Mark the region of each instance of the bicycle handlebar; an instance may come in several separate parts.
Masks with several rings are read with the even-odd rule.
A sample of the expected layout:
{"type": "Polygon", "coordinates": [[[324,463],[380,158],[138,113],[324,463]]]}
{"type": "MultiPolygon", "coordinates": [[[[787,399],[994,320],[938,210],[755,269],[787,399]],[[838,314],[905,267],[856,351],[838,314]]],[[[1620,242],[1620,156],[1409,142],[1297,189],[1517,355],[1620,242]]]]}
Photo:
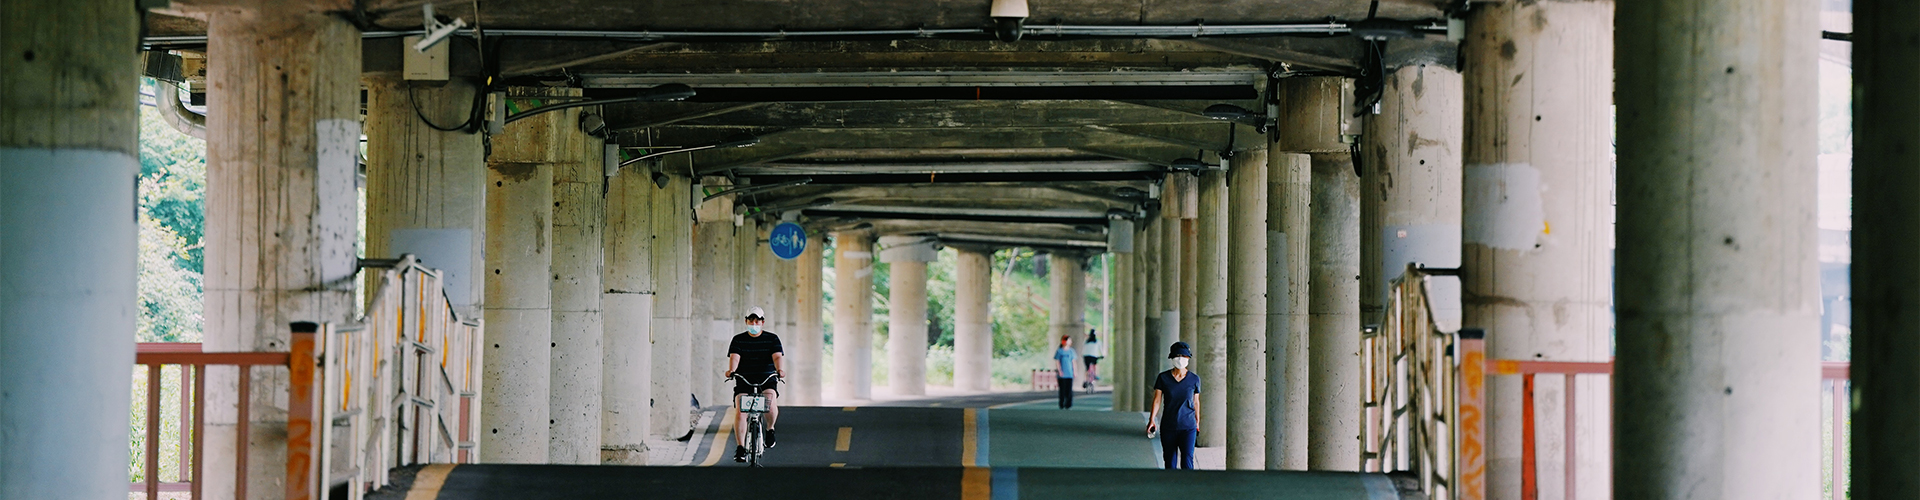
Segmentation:
{"type": "Polygon", "coordinates": [[[784,377],[777,373],[770,374],[759,383],[754,383],[748,380],[742,375],[737,372],[728,377],[723,377],[723,380],[737,380],[750,386],[757,387],[764,386],[773,381],[779,381],[784,382],[784,377]]]}

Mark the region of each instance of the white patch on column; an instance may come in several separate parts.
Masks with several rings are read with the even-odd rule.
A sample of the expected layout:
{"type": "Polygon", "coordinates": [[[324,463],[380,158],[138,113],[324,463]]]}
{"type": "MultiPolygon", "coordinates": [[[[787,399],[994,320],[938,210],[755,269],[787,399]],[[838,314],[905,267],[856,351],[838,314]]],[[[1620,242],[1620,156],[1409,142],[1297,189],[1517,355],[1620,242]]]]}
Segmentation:
{"type": "Polygon", "coordinates": [[[318,268],[322,282],[332,287],[350,287],[357,267],[357,200],[356,179],[360,126],[356,120],[336,119],[324,119],[316,122],[316,197],[318,204],[314,223],[320,246],[318,268]]]}
{"type": "Polygon", "coordinates": [[[1478,244],[1497,249],[1526,251],[1533,249],[1547,229],[1543,205],[1540,173],[1536,167],[1522,163],[1503,163],[1487,165],[1466,166],[1463,183],[1464,240],[1469,244],[1478,244]]]}

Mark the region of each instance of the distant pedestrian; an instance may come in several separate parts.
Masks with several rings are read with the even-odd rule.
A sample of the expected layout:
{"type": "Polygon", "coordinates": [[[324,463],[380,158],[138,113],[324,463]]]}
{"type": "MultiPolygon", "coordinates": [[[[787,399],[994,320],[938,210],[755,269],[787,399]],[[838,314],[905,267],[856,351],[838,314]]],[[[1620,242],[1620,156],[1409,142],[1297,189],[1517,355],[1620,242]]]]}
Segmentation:
{"type": "Polygon", "coordinates": [[[1165,469],[1194,469],[1194,451],[1199,415],[1201,384],[1200,377],[1188,370],[1192,355],[1189,346],[1183,342],[1175,342],[1170,348],[1169,358],[1173,360],[1174,368],[1158,374],[1154,387],[1154,396],[1147,430],[1150,436],[1157,428],[1162,428],[1161,440],[1165,469]]]}
{"type": "Polygon", "coordinates": [[[1079,357],[1072,347],[1070,336],[1061,336],[1059,347],[1054,354],[1054,359],[1058,376],[1059,405],[1060,409],[1071,409],[1073,400],[1074,386],[1074,365],[1079,357]]]}
{"type": "Polygon", "coordinates": [[[1097,363],[1106,356],[1105,345],[1099,341],[1095,330],[1089,329],[1084,345],[1085,352],[1082,353],[1087,373],[1086,379],[1082,384],[1084,388],[1091,390],[1095,388],[1099,379],[1097,371],[1097,363]]]}

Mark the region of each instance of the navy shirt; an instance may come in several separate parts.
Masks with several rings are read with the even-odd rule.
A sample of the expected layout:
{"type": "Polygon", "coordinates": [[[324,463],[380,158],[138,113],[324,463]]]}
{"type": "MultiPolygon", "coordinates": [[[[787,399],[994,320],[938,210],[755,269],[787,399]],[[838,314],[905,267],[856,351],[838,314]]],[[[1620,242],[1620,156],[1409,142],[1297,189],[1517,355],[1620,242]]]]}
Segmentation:
{"type": "Polygon", "coordinates": [[[1175,380],[1172,369],[1159,374],[1154,385],[1154,390],[1164,392],[1162,401],[1163,409],[1161,416],[1160,428],[1167,430],[1197,430],[1197,421],[1196,410],[1193,406],[1194,395],[1201,393],[1201,380],[1195,373],[1189,370],[1182,380],[1175,380]]]}
{"type": "Polygon", "coordinates": [[[776,373],[772,355],[776,353],[783,353],[782,345],[777,335],[765,331],[756,337],[744,332],[733,337],[728,350],[729,355],[739,354],[741,359],[736,370],[740,375],[761,376],[776,373]]]}

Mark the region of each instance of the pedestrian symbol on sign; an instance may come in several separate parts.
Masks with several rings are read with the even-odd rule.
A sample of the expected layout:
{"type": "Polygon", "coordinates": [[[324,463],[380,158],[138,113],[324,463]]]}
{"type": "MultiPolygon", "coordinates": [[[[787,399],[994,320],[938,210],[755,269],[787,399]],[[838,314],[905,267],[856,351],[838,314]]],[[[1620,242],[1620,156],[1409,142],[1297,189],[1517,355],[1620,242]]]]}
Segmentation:
{"type": "Polygon", "coordinates": [[[790,260],[799,256],[804,250],[806,246],[806,235],[804,229],[798,224],[791,222],[782,222],[772,229],[769,238],[769,247],[776,256],[784,260],[790,260]]]}

